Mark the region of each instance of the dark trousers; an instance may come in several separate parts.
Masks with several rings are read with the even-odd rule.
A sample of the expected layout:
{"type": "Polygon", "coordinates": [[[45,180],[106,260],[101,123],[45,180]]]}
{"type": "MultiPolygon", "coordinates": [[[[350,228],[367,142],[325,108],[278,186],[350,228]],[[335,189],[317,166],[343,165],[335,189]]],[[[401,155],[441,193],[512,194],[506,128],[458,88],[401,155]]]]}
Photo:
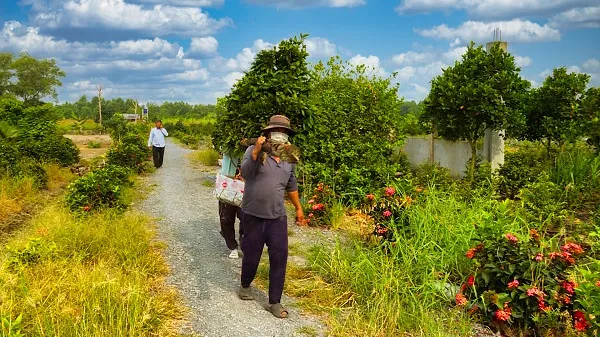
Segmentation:
{"type": "Polygon", "coordinates": [[[239,236],[240,242],[244,235],[244,230],[242,222],[242,215],[241,210],[239,207],[223,203],[219,201],[219,213],[221,230],[220,233],[225,240],[227,247],[231,250],[237,249],[239,246],[238,242],[235,236],[235,220],[236,216],[240,220],[239,231],[239,236]]]}
{"type": "Polygon", "coordinates": [[[153,157],[154,165],[156,168],[160,168],[161,167],[163,163],[165,147],[158,147],[154,146],[152,147],[153,153],[153,157]]]}
{"type": "Polygon", "coordinates": [[[242,262],[241,281],[241,285],[246,288],[250,286],[256,275],[257,270],[261,257],[264,245],[266,244],[268,248],[269,260],[270,267],[269,274],[269,303],[272,304],[280,303],[283,291],[285,278],[288,253],[288,244],[287,217],[283,217],[273,220],[263,219],[242,213],[245,234],[242,241],[242,249],[244,253],[242,262]]]}

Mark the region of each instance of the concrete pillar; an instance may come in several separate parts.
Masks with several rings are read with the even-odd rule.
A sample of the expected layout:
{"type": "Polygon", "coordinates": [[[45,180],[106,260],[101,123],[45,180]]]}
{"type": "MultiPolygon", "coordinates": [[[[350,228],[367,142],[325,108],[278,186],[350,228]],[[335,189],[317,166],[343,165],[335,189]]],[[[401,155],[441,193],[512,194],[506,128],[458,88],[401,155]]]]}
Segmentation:
{"type": "MultiPolygon", "coordinates": [[[[487,128],[485,132],[483,153],[486,160],[490,162],[492,170],[497,170],[500,166],[504,164],[504,141],[505,131],[503,130],[495,131],[487,128]]],[[[508,43],[501,41],[495,41],[486,44],[486,49],[488,53],[495,44],[499,44],[500,48],[506,52],[508,52],[508,43]]]]}

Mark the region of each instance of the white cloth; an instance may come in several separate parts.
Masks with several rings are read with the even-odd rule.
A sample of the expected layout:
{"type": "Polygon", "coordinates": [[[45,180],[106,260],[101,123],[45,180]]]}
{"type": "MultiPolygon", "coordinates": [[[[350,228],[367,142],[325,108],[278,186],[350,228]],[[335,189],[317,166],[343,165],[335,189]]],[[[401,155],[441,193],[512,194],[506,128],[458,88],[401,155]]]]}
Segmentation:
{"type": "Polygon", "coordinates": [[[166,143],[165,142],[165,136],[168,136],[168,132],[163,128],[159,129],[155,127],[150,131],[150,133],[148,141],[148,146],[163,147],[165,147],[166,143]]]}

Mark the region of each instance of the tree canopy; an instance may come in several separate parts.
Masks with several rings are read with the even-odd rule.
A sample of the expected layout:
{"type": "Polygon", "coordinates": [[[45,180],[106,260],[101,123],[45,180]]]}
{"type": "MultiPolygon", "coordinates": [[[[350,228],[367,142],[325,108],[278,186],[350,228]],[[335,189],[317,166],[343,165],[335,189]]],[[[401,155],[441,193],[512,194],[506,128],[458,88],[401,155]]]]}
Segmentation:
{"type": "MultiPolygon", "coordinates": [[[[9,84],[8,87],[10,92],[24,101],[26,105],[34,105],[43,104],[42,99],[46,97],[51,97],[56,101],[58,96],[55,88],[62,85],[60,78],[67,76],[57,65],[55,59],[47,59],[39,60],[30,56],[26,53],[22,53],[18,58],[14,59],[11,63],[8,71],[10,74],[9,82],[11,77],[16,77],[16,81],[9,84]]],[[[8,58],[5,53],[0,59],[0,76],[0,90],[2,90],[3,82],[6,76],[6,70],[3,69],[1,63],[5,63],[8,58]]]]}

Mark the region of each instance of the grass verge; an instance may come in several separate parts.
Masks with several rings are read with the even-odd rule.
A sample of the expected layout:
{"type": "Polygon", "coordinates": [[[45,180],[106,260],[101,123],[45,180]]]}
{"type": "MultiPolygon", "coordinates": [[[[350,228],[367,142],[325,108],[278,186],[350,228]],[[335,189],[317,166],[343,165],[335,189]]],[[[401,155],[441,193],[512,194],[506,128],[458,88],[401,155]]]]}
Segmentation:
{"type": "Polygon", "coordinates": [[[154,234],[149,217],[133,211],[122,214],[112,211],[94,214],[83,218],[74,217],[62,204],[56,203],[47,207],[33,219],[28,229],[18,234],[9,241],[0,258],[0,317],[12,322],[21,315],[20,325],[11,327],[12,331],[2,331],[3,335],[10,336],[18,331],[27,336],[176,336],[173,322],[182,317],[183,309],[179,306],[175,291],[166,287],[163,282],[168,270],[161,253],[162,246],[153,241],[154,234]]]}
{"type": "Polygon", "coordinates": [[[207,149],[202,149],[194,152],[191,156],[192,161],[200,164],[206,166],[213,167],[218,165],[218,161],[220,157],[219,153],[213,149],[209,148],[205,148],[207,149]]]}

